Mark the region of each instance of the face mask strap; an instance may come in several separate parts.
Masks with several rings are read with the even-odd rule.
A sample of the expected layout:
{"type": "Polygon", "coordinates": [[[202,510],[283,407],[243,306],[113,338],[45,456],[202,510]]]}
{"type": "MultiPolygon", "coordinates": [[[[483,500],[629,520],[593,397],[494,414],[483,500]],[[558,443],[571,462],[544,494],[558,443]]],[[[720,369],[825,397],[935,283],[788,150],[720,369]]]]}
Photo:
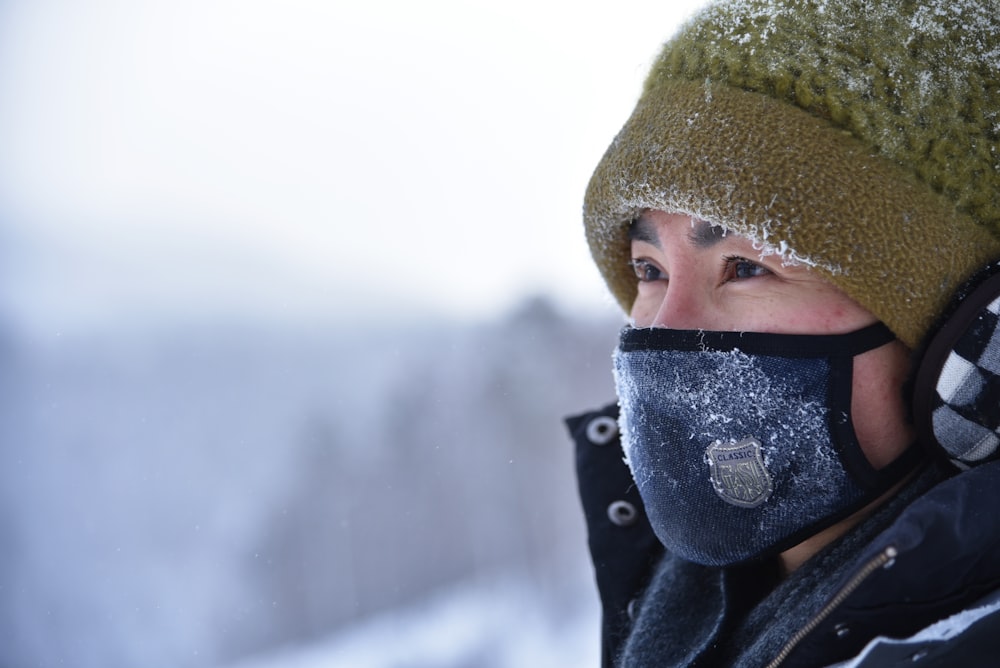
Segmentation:
{"type": "Polygon", "coordinates": [[[854,356],[831,359],[828,405],[830,408],[830,429],[838,448],[838,453],[845,468],[852,477],[873,499],[897,483],[927,458],[924,450],[916,444],[912,444],[891,463],[879,469],[875,469],[868,460],[858,442],[851,413],[854,356]]]}
{"type": "Polygon", "coordinates": [[[881,321],[858,330],[844,334],[825,335],[695,330],[684,330],[664,328],[638,328],[626,327],[621,331],[620,344],[623,353],[638,350],[669,350],[685,352],[730,352],[738,350],[746,354],[791,358],[810,358],[840,355],[854,356],[879,347],[896,339],[894,335],[881,321]]]}

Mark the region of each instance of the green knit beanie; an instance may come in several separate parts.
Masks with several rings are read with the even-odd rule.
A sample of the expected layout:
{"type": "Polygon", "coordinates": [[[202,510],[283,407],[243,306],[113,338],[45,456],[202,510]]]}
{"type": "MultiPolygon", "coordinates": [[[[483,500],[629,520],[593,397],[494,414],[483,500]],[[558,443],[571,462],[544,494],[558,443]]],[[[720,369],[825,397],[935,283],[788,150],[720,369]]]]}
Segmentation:
{"type": "Polygon", "coordinates": [[[885,322],[905,344],[916,348],[962,281],[1000,254],[1000,0],[810,0],[736,0],[707,7],[668,42],[651,70],[635,110],[605,154],[588,185],[583,216],[591,251],[608,285],[623,308],[629,310],[637,292],[627,233],[629,222],[645,208],[688,214],[751,238],[761,250],[812,267],[885,322]]]}

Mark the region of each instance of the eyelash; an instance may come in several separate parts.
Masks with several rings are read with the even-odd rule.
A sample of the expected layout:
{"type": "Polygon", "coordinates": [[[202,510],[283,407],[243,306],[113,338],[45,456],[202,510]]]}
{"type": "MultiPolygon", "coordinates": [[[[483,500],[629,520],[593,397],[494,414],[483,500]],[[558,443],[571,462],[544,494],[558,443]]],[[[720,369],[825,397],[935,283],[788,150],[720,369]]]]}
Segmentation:
{"type": "MultiPolygon", "coordinates": [[[[772,273],[767,268],[760,264],[740,256],[724,256],[723,261],[724,283],[733,280],[743,280],[760,277],[772,273]],[[745,264],[751,266],[754,273],[750,276],[740,276],[736,274],[738,266],[745,264]]],[[[650,282],[667,278],[664,272],[652,262],[646,259],[638,258],[630,261],[630,265],[637,279],[641,282],[650,282]],[[652,278],[648,275],[651,270],[660,274],[652,278]]]]}
{"type": "Polygon", "coordinates": [[[724,257],[724,266],[727,280],[744,280],[750,278],[755,278],[772,273],[767,268],[760,264],[743,257],[734,255],[724,257]],[[752,266],[754,272],[752,276],[742,276],[730,275],[735,273],[737,266],[744,264],[752,266]]]}
{"type": "Polygon", "coordinates": [[[662,272],[655,264],[648,260],[639,258],[631,260],[629,263],[637,279],[641,282],[652,282],[666,277],[665,272],[662,272]],[[662,275],[655,278],[647,277],[646,272],[650,270],[656,271],[662,275]]]}

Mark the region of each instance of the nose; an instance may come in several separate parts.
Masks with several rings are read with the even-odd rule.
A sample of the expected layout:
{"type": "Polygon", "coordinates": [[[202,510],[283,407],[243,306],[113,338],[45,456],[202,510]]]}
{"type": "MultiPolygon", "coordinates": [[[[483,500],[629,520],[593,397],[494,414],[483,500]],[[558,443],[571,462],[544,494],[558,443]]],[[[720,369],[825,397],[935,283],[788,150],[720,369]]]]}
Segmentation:
{"type": "Polygon", "coordinates": [[[644,296],[640,294],[636,302],[645,301],[643,308],[633,310],[633,317],[636,327],[646,327],[680,329],[708,329],[709,309],[705,299],[697,290],[678,278],[673,278],[654,294],[644,296]]]}

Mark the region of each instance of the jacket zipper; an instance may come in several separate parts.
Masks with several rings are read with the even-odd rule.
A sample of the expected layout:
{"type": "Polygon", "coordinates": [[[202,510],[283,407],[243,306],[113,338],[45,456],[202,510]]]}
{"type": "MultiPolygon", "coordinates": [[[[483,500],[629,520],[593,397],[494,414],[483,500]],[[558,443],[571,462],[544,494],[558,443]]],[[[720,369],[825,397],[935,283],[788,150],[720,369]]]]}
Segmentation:
{"type": "Polygon", "coordinates": [[[888,546],[868,562],[838,591],[836,595],[813,616],[797,633],[792,636],[779,653],[765,668],[777,668],[803,639],[817,627],[852,593],[873,573],[880,568],[889,564],[897,557],[897,549],[893,546],[888,546]]]}

